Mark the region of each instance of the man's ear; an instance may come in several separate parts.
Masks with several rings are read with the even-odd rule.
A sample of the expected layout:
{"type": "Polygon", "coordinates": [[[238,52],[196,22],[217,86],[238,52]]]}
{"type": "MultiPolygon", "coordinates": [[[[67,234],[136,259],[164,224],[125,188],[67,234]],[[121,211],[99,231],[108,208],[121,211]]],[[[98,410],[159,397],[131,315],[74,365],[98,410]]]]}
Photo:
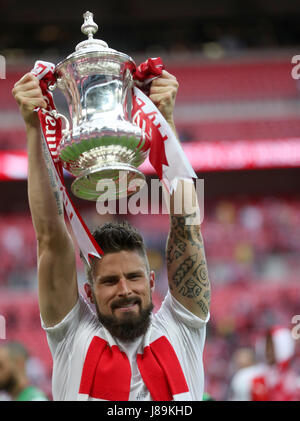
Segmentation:
{"type": "Polygon", "coordinates": [[[150,288],[151,292],[153,292],[155,288],[155,272],[152,270],[151,269],[149,277],[150,281],[150,288]]]}
{"type": "Polygon", "coordinates": [[[93,305],[94,303],[93,295],[92,291],[92,287],[91,286],[87,281],[84,285],[84,289],[87,296],[89,300],[93,305]]]}

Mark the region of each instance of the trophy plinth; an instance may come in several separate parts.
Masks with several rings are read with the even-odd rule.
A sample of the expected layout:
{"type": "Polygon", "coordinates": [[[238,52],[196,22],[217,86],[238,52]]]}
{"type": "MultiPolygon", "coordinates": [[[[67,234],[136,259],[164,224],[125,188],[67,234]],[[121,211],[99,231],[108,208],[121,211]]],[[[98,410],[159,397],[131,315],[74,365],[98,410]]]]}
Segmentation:
{"type": "Polygon", "coordinates": [[[85,22],[82,26],[82,30],[89,38],[78,44],[75,51],[64,60],[57,64],[55,71],[57,86],[63,93],[67,100],[70,116],[70,128],[64,131],[64,135],[58,149],[59,156],[65,168],[76,177],[71,188],[75,196],[88,200],[101,200],[100,193],[97,189],[98,182],[104,179],[115,180],[116,192],[111,199],[127,196],[133,193],[123,186],[119,179],[119,172],[126,174],[128,182],[138,179],[141,186],[141,180],[145,181],[145,176],[137,168],[146,158],[149,152],[142,149],[145,143],[142,130],[132,122],[132,96],[133,78],[130,70],[135,64],[131,57],[110,48],[104,41],[92,38],[98,27],[93,20],[93,15],[88,11],[84,15],[85,22]]]}

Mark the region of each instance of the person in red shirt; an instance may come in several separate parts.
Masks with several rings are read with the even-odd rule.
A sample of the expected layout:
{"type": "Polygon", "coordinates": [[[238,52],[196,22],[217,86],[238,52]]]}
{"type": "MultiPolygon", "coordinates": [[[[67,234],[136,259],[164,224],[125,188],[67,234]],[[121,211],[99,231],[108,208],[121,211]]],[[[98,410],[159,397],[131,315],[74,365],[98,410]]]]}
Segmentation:
{"type": "Polygon", "coordinates": [[[262,374],[253,378],[251,384],[251,401],[292,401],[299,400],[300,396],[299,379],[297,375],[291,368],[291,362],[295,352],[295,343],[290,330],[286,328],[277,326],[268,330],[265,339],[265,348],[267,364],[262,374]]]}
{"type": "Polygon", "coordinates": [[[231,400],[240,401],[295,401],[300,399],[299,376],[291,369],[291,362],[295,353],[295,343],[290,330],[284,327],[274,326],[266,331],[266,333],[260,344],[264,347],[265,361],[239,370],[232,378],[231,387],[231,400]]]}

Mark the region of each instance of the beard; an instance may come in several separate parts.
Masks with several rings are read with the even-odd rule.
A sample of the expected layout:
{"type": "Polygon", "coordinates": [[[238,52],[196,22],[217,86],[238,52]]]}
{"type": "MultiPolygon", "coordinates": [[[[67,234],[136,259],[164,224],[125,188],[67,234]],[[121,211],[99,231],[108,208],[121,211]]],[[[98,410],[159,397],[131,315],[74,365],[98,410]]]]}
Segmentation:
{"type": "Polygon", "coordinates": [[[0,391],[3,391],[9,393],[14,389],[17,383],[14,375],[11,374],[10,377],[1,383],[0,384],[0,391]]]}
{"type": "MultiPolygon", "coordinates": [[[[98,318],[105,328],[110,332],[112,336],[123,341],[128,342],[132,341],[145,334],[150,324],[152,311],[154,307],[151,299],[148,306],[143,309],[141,307],[141,302],[138,298],[138,304],[140,309],[139,314],[124,314],[122,318],[118,318],[113,315],[110,316],[102,314],[95,300],[95,305],[97,313],[98,318]]],[[[129,304],[134,300],[125,300],[125,299],[120,302],[116,303],[113,308],[124,305],[129,304]]]]}

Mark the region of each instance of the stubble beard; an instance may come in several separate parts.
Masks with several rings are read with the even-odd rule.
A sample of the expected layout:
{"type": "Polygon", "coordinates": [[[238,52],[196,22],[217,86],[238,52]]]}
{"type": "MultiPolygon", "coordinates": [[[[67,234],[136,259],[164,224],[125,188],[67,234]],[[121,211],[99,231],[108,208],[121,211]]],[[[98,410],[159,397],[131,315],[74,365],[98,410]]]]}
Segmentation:
{"type": "Polygon", "coordinates": [[[6,381],[0,384],[0,391],[3,391],[9,394],[10,394],[15,387],[16,387],[17,383],[17,382],[14,375],[11,375],[6,381]]]}

